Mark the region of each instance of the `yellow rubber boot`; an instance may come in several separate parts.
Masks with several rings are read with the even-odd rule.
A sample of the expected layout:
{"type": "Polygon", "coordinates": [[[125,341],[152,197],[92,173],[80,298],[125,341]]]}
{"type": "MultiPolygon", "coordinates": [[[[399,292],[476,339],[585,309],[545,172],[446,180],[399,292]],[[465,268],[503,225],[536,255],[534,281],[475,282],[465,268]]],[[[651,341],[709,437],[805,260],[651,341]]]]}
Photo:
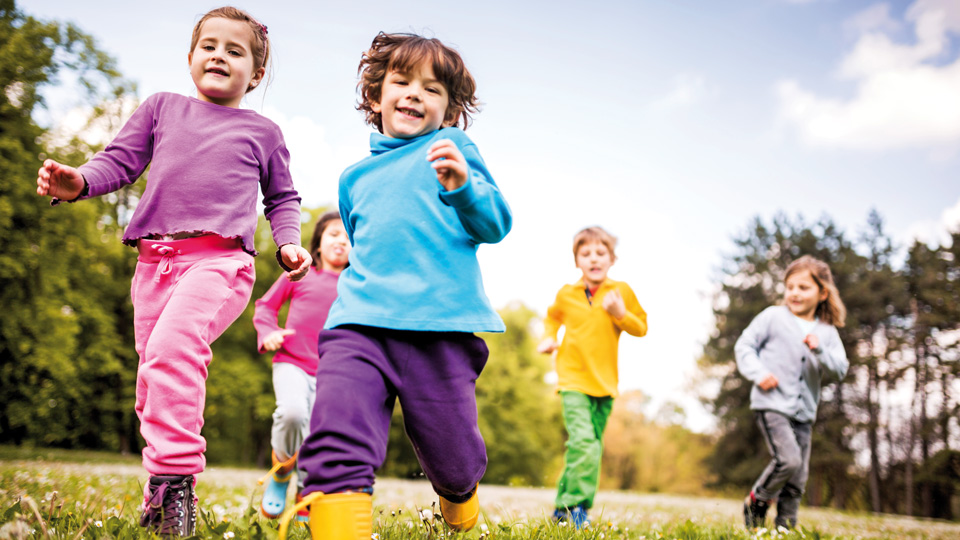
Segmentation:
{"type": "Polygon", "coordinates": [[[370,540],[372,532],[372,498],[370,494],[354,492],[326,494],[319,492],[315,492],[306,496],[285,514],[281,521],[279,538],[283,540],[286,536],[288,523],[299,509],[309,505],[309,526],[313,540],[370,540]]]}
{"type": "Polygon", "coordinates": [[[479,515],[479,510],[478,487],[467,501],[460,503],[454,503],[440,496],[440,508],[442,516],[449,527],[454,530],[463,532],[468,531],[476,525],[479,515]]]}

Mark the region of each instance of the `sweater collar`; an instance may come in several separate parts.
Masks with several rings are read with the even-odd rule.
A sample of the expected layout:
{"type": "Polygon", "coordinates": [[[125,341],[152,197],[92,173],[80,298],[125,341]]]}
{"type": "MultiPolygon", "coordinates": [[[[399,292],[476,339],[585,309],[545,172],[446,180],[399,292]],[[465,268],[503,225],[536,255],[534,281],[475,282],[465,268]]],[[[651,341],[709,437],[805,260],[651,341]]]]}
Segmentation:
{"type": "Polygon", "coordinates": [[[376,155],[384,153],[420,141],[433,137],[438,131],[434,131],[417,137],[408,139],[400,138],[392,138],[384,135],[378,132],[371,133],[370,140],[371,154],[376,155]]]}

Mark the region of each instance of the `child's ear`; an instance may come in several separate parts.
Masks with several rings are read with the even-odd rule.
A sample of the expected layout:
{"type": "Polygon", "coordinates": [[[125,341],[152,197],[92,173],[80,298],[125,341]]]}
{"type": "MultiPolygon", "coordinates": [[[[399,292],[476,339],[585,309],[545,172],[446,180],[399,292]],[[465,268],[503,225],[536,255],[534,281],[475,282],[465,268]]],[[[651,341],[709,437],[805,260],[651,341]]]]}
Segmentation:
{"type": "Polygon", "coordinates": [[[373,112],[378,114],[382,113],[382,108],[379,102],[375,101],[371,101],[370,105],[371,109],[373,112]]]}

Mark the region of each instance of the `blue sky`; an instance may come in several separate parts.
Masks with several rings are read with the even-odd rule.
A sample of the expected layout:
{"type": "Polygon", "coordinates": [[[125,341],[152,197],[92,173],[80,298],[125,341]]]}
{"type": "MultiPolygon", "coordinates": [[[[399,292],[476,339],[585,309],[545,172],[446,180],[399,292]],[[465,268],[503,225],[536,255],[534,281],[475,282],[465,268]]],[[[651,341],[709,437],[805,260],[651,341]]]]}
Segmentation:
{"type": "MultiPolygon", "coordinates": [[[[901,2],[803,0],[526,2],[296,2],[236,1],[268,26],[275,60],[269,88],[250,94],[244,104],[274,119],[283,129],[292,157],[292,170],[306,205],[333,204],[339,172],[366,155],[369,130],[354,107],[357,63],[377,31],[412,31],[434,36],[458,48],[476,79],[483,109],[469,130],[515,213],[515,228],[503,243],[479,250],[488,294],[497,308],[518,300],[543,314],[561,285],[579,278],[569,249],[575,231],[598,223],[620,237],[619,257],[610,277],[630,283],[649,314],[649,336],[621,339],[621,389],[641,389],[653,398],[652,410],[668,399],[685,405],[693,428],[709,430],[710,420],[696,405],[695,361],[712,326],[710,300],[723,256],[754,216],[768,219],[779,212],[812,220],[826,214],[855,236],[872,208],[882,213],[891,234],[902,244],[916,237],[932,242],[960,221],[960,1],[948,0],[901,2]]],[[[122,73],[139,84],[140,98],[162,90],[194,95],[186,60],[192,26],[201,14],[221,3],[169,0],[160,5],[111,0],[92,2],[34,0],[20,7],[34,17],[74,22],[117,59],[122,73]]],[[[51,95],[51,123],[69,124],[70,93],[51,95]]]]}

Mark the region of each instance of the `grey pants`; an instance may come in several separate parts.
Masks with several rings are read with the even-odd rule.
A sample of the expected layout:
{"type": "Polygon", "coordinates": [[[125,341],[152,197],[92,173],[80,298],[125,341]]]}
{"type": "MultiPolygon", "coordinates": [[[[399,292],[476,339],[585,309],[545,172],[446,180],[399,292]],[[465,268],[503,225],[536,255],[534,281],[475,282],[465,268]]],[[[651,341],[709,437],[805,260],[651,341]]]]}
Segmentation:
{"type": "Polygon", "coordinates": [[[767,501],[777,500],[777,512],[776,525],[791,528],[796,526],[799,505],[808,478],[811,442],[812,423],[798,422],[780,413],[771,411],[755,411],[756,419],[772,457],[771,461],[757,480],[753,488],[754,495],[759,499],[767,501]]]}
{"type": "MultiPolygon", "coordinates": [[[[283,361],[273,364],[273,381],[277,405],[273,415],[273,423],[271,437],[271,445],[279,460],[285,461],[298,452],[303,441],[309,433],[309,425],[316,392],[316,379],[295,365],[283,361]]],[[[306,473],[298,466],[298,487],[302,488],[306,473]]]]}

